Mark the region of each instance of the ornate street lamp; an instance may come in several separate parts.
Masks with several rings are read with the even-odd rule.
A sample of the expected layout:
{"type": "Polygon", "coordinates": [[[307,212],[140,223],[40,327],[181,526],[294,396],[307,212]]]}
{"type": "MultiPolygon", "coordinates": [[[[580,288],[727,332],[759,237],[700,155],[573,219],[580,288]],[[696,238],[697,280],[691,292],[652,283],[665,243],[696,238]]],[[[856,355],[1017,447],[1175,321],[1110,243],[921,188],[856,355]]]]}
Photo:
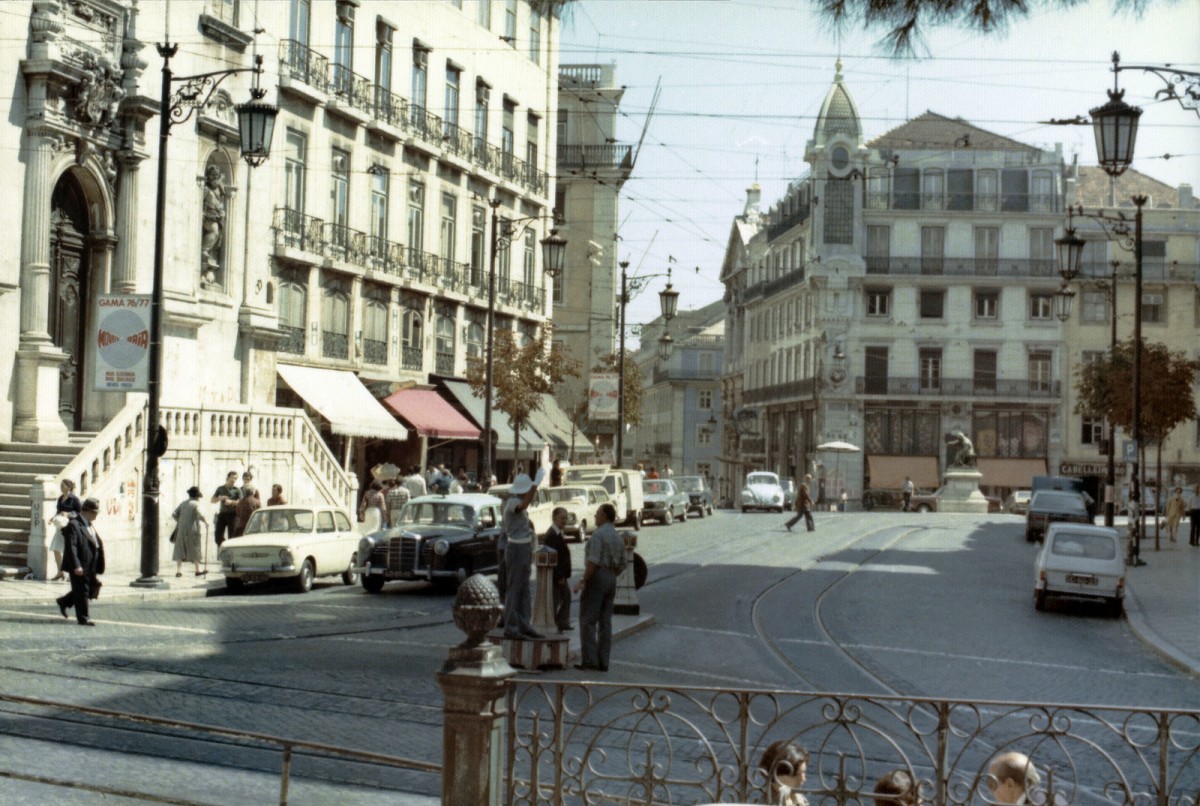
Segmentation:
{"type": "Polygon", "coordinates": [[[1099,163],[1106,173],[1115,177],[1124,173],[1132,161],[1139,120],[1143,110],[1123,102],[1124,91],[1117,87],[1119,55],[1114,51],[1114,88],[1108,92],[1109,102],[1090,110],[1099,163]]]}
{"type": "Polygon", "coordinates": [[[136,587],[165,587],[166,583],[159,578],[159,460],[167,448],[167,434],[160,422],[162,359],[162,313],[163,305],[165,222],[169,133],[172,126],[189,120],[196,109],[204,107],[225,77],[238,73],[253,72],[256,77],[250,101],[237,106],[240,145],[242,156],[251,167],[256,167],[268,158],[277,108],[261,101],[267,92],[260,87],[263,58],[256,55],[254,67],[229,69],[190,76],[175,77],[169,64],[179,48],[177,44],[164,42],[157,45],[157,51],[163,59],[160,110],[160,124],[156,200],[155,234],[147,381],[148,407],[146,456],[143,479],[142,535],[139,578],[130,584],[136,587]],[[183,85],[172,94],[171,89],[175,82],[183,85]]]}
{"type": "Polygon", "coordinates": [[[664,332],[658,341],[657,354],[660,360],[665,362],[670,359],[673,349],[673,340],[669,333],[664,332]]]}
{"type": "Polygon", "coordinates": [[[1078,237],[1074,228],[1068,225],[1063,236],[1055,240],[1058,262],[1058,271],[1064,282],[1069,282],[1075,279],[1080,273],[1082,254],[1086,241],[1078,237]]]}
{"type": "Polygon", "coordinates": [[[1062,322],[1066,322],[1070,319],[1073,303],[1076,292],[1071,289],[1066,279],[1064,279],[1059,290],[1055,295],[1055,310],[1057,318],[1062,322]]]}

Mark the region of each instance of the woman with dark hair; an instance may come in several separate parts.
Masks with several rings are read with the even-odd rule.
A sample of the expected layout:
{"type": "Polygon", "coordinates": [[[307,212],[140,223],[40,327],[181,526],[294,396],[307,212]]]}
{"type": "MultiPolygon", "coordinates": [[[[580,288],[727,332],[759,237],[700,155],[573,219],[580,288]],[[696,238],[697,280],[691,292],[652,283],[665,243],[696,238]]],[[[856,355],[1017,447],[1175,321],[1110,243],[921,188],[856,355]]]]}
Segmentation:
{"type": "Polygon", "coordinates": [[[808,806],[808,801],[799,789],[805,784],[809,754],[794,741],[778,740],[768,746],[764,752],[759,765],[768,777],[769,803],[785,806],[808,806]]]}
{"type": "Polygon", "coordinates": [[[904,769],[896,769],[884,774],[877,782],[874,788],[874,799],[876,806],[919,806],[920,802],[917,785],[911,773],[904,769]]]}
{"type": "Polygon", "coordinates": [[[60,484],[60,495],[56,502],[56,512],[49,522],[55,530],[50,543],[50,547],[55,557],[57,573],[51,581],[60,581],[66,578],[62,568],[62,558],[64,547],[64,543],[62,531],[71,519],[78,517],[81,511],[81,500],[74,494],[75,484],[69,479],[64,479],[60,484]]]}
{"type": "Polygon", "coordinates": [[[177,523],[173,539],[174,544],[173,559],[177,565],[176,577],[182,577],[182,565],[186,560],[193,563],[196,576],[205,576],[207,569],[201,570],[201,523],[207,528],[207,521],[198,503],[203,494],[198,487],[194,486],[188,489],[188,498],[177,507],[172,514],[177,523]]]}
{"type": "Polygon", "coordinates": [[[378,480],[373,480],[369,488],[362,496],[359,511],[359,520],[365,524],[362,530],[362,534],[369,534],[383,528],[383,524],[387,523],[387,515],[386,502],[382,490],[382,483],[378,480]]]}

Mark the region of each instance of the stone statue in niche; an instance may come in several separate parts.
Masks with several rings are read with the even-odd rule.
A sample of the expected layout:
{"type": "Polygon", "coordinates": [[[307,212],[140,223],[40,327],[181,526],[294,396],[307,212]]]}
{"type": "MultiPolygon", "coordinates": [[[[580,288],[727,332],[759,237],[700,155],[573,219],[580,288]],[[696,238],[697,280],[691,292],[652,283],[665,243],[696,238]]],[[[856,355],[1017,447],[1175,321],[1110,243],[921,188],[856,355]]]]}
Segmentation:
{"type": "Polygon", "coordinates": [[[947,468],[975,468],[977,464],[977,454],[970,439],[960,430],[956,429],[945,435],[945,442],[947,446],[947,468]]]}
{"type": "Polygon", "coordinates": [[[223,251],[226,209],[226,190],[221,170],[216,165],[210,165],[206,171],[204,181],[201,255],[203,279],[208,283],[217,283],[223,266],[223,251]]]}

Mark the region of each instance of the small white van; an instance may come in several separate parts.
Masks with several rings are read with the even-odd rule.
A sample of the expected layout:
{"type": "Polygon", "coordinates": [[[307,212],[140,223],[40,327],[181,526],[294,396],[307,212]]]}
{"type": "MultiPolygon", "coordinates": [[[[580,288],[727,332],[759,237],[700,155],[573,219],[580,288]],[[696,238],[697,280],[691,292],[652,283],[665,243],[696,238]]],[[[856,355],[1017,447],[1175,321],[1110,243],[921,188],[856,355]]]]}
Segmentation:
{"type": "Polygon", "coordinates": [[[564,472],[564,483],[576,483],[599,484],[607,490],[617,511],[617,526],[629,526],[640,529],[644,498],[641,473],[636,470],[613,468],[608,465],[577,465],[569,468],[564,472]]]}
{"type": "Polygon", "coordinates": [[[1051,524],[1045,536],[1044,543],[1036,560],[1034,601],[1037,610],[1045,610],[1047,598],[1052,595],[1103,600],[1110,615],[1118,619],[1122,615],[1126,568],[1122,550],[1120,534],[1113,528],[1082,524],[1061,522],[1051,524]]]}

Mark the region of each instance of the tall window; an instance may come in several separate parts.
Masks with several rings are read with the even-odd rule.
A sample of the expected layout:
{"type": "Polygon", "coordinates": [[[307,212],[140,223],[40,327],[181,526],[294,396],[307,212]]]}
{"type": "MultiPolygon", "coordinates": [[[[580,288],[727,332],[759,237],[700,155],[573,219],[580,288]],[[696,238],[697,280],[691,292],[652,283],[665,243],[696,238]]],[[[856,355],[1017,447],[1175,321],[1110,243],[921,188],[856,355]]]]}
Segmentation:
{"type": "Polygon", "coordinates": [[[531,294],[535,284],[535,239],[533,231],[527,231],[524,238],[523,273],[523,279],[526,286],[527,293],[531,294]]]}
{"type": "Polygon", "coordinates": [[[998,316],[999,291],[992,289],[977,289],[974,294],[974,317],[978,319],[995,320],[998,316]]]}
{"type": "Polygon", "coordinates": [[[392,86],[394,29],[382,21],[378,21],[376,28],[375,84],[383,94],[390,93],[392,86]]]}
{"type": "Polygon", "coordinates": [[[380,287],[368,286],[364,292],[362,334],[362,354],[365,363],[376,365],[387,365],[387,324],[388,320],[387,299],[387,290],[380,287]]]}
{"type": "Polygon", "coordinates": [[[305,341],[307,313],[307,288],[297,277],[285,276],[280,278],[278,301],[279,328],[285,335],[279,350],[293,354],[303,354],[305,350],[305,341]]]}
{"type": "Polygon", "coordinates": [[[425,188],[423,184],[416,182],[411,182],[409,186],[407,218],[407,243],[410,253],[410,262],[415,262],[417,254],[424,251],[423,235],[424,229],[423,217],[425,198],[425,188]]]}
{"type": "Polygon", "coordinates": [[[983,211],[995,211],[999,208],[998,197],[999,188],[997,170],[978,170],[975,175],[976,185],[976,209],[983,211]]]}
{"type": "Polygon", "coordinates": [[[491,22],[491,0],[477,0],[477,24],[486,29],[490,30],[491,22]]]}
{"type": "Polygon", "coordinates": [[[352,87],[354,4],[339,0],[336,11],[334,44],[333,75],[335,90],[341,93],[349,92],[352,87]]]}
{"type": "Polygon", "coordinates": [[[239,23],[239,5],[238,0],[210,0],[208,7],[209,13],[214,17],[232,26],[237,27],[239,23]]]}
{"type": "Polygon", "coordinates": [[[307,140],[304,134],[294,129],[288,129],[285,138],[285,179],[284,206],[289,210],[303,213],[305,209],[305,192],[307,145],[307,140]]]}
{"type": "Polygon", "coordinates": [[[1104,442],[1104,421],[1100,418],[1094,418],[1085,416],[1081,420],[1081,444],[1088,445],[1099,445],[1104,442]]]}
{"type": "Polygon", "coordinates": [[[562,182],[557,182],[556,184],[553,211],[554,220],[557,222],[562,222],[566,220],[567,211],[568,185],[562,182]]]}
{"type": "Polygon", "coordinates": [[[921,274],[942,274],[944,266],[944,255],[945,227],[937,226],[922,226],[921,231],[921,274]]]}
{"type": "Polygon", "coordinates": [[[964,169],[950,169],[947,175],[947,209],[957,211],[968,211],[974,209],[974,200],[973,196],[974,184],[973,171],[964,169]]]}
{"type": "Polygon", "coordinates": [[[1029,297],[1030,303],[1030,312],[1029,319],[1038,321],[1048,321],[1053,317],[1054,301],[1054,294],[1042,292],[1031,292],[1029,297]]]}
{"type": "Polygon", "coordinates": [[[529,57],[535,64],[540,64],[541,46],[541,28],[542,18],[540,12],[535,8],[531,6],[529,25],[530,30],[529,57]]]}
{"type": "Polygon", "coordinates": [[[1004,169],[1001,173],[1001,188],[1002,194],[1001,207],[1002,211],[1027,211],[1029,207],[1029,172],[1024,169],[1004,169]]]}
{"type": "Polygon", "coordinates": [[[1029,229],[1031,272],[1032,276],[1052,276],[1055,271],[1055,253],[1054,232],[1053,228],[1043,227],[1037,227],[1029,229]]]}
{"type": "Polygon", "coordinates": [[[450,127],[457,127],[459,123],[459,114],[461,71],[452,65],[447,64],[445,81],[444,118],[447,136],[452,131],[450,127]]]}
{"type": "Polygon", "coordinates": [[[485,337],[485,328],[482,314],[472,314],[468,313],[468,320],[465,330],[465,345],[467,357],[480,358],[484,357],[485,337]]]}
{"type": "Polygon", "coordinates": [[[435,366],[437,373],[445,375],[455,374],[455,321],[450,311],[438,312],[435,323],[435,366]]]}
{"type": "Polygon", "coordinates": [[[420,309],[410,302],[405,308],[401,322],[402,358],[402,365],[404,369],[421,369],[423,365],[423,317],[420,309]]]}
{"type": "Polygon", "coordinates": [[[504,0],[504,33],[502,38],[512,47],[516,48],[517,39],[516,35],[517,29],[517,0],[504,0]]]}
{"type": "Polygon", "coordinates": [[[932,391],[941,389],[941,374],[942,352],[940,348],[924,348],[919,350],[919,383],[921,391],[932,391]]]}
{"type": "Polygon", "coordinates": [[[711,389],[702,389],[697,391],[697,408],[700,410],[711,410],[713,406],[713,393],[711,389]]]}
{"type": "Polygon", "coordinates": [[[1166,240],[1143,240],[1143,258],[1144,276],[1153,279],[1161,279],[1165,276],[1166,256],[1166,240]]]}
{"type": "Polygon", "coordinates": [[[889,349],[885,346],[867,346],[864,352],[864,393],[869,394],[886,394],[888,390],[888,357],[889,349]]]}
{"type": "Polygon", "coordinates": [[[1029,379],[1031,392],[1038,392],[1047,393],[1051,391],[1051,361],[1052,357],[1050,352],[1037,351],[1029,353],[1028,359],[1029,363],[1029,379]]]}
{"type": "Polygon", "coordinates": [[[452,263],[456,257],[457,211],[457,197],[451,193],[444,192],[442,196],[441,213],[441,257],[452,263]]]}
{"type": "Polygon", "coordinates": [[[501,149],[503,156],[505,170],[511,172],[515,146],[514,124],[515,112],[515,103],[504,99],[501,138],[501,149]]]}
{"type": "Polygon", "coordinates": [[[322,331],[322,356],[328,358],[349,359],[349,329],[350,309],[348,282],[339,278],[326,280],[323,286],[321,323],[322,331]]]}
{"type": "Polygon", "coordinates": [[[1081,319],[1083,323],[1095,324],[1106,323],[1110,322],[1109,309],[1109,293],[1105,291],[1086,290],[1082,291],[1081,309],[1081,319]]]}
{"type": "Polygon", "coordinates": [[[931,210],[941,210],[944,205],[944,175],[941,170],[929,169],[922,176],[922,209],[931,210]]]}
{"type": "Polygon", "coordinates": [[[307,47],[309,43],[309,31],[311,15],[311,0],[291,0],[289,20],[289,38],[297,42],[301,45],[307,47]]]}
{"type": "Polygon", "coordinates": [[[919,209],[920,197],[920,171],[916,168],[896,168],[893,173],[893,209],[919,209]]]}
{"type": "Polygon", "coordinates": [[[532,113],[527,116],[527,126],[526,131],[527,135],[526,160],[530,171],[535,171],[538,163],[539,125],[539,118],[532,113]]]}
{"type": "Polygon", "coordinates": [[[1034,171],[1032,175],[1032,182],[1030,204],[1030,210],[1038,212],[1053,212],[1055,208],[1054,175],[1048,171],[1034,171]]]}
{"type": "Polygon", "coordinates": [[[568,137],[569,113],[567,109],[559,108],[557,114],[557,121],[556,128],[557,142],[559,146],[565,145],[569,142],[568,137]]]}
{"type": "Polygon", "coordinates": [[[474,114],[474,135],[476,159],[482,159],[486,153],[489,111],[490,87],[480,80],[476,85],[476,102],[474,114]]]}
{"type": "Polygon", "coordinates": [[[1142,321],[1146,324],[1166,324],[1166,289],[1155,291],[1144,291],[1142,297],[1142,321]]]}
{"type": "Polygon", "coordinates": [[[372,239],[372,251],[376,256],[380,256],[388,237],[389,193],[389,176],[386,170],[378,167],[370,173],[371,207],[370,235],[372,239]]]}
{"type": "Polygon", "coordinates": [[[997,352],[993,350],[974,350],[973,377],[975,394],[996,392],[997,368],[997,352]]]}
{"type": "MultiPolygon", "coordinates": [[[[342,235],[344,239],[344,228],[348,226],[348,210],[350,167],[350,154],[346,151],[336,148],[332,150],[331,169],[331,188],[330,193],[331,205],[330,214],[331,222],[339,229],[343,230],[342,235]]],[[[345,246],[345,242],[339,245],[345,246]]]]}
{"type": "Polygon", "coordinates": [[[866,261],[868,273],[887,273],[890,254],[890,226],[867,225],[866,261]]]}
{"type": "Polygon", "coordinates": [[[999,227],[976,227],[974,231],[976,270],[978,274],[993,276],[997,273],[999,246],[999,227]]]}
{"type": "Polygon", "coordinates": [[[866,316],[885,317],[890,316],[890,304],[891,290],[888,288],[868,288],[866,291],[866,316]]]}
{"type": "Polygon", "coordinates": [[[428,81],[428,64],[429,50],[422,46],[414,45],[413,52],[413,68],[411,86],[411,104],[414,123],[419,126],[423,125],[427,103],[428,81]]]}
{"type": "Polygon", "coordinates": [[[488,258],[486,246],[486,211],[484,207],[476,205],[472,207],[470,253],[471,284],[477,287],[481,285],[488,258]]]}

